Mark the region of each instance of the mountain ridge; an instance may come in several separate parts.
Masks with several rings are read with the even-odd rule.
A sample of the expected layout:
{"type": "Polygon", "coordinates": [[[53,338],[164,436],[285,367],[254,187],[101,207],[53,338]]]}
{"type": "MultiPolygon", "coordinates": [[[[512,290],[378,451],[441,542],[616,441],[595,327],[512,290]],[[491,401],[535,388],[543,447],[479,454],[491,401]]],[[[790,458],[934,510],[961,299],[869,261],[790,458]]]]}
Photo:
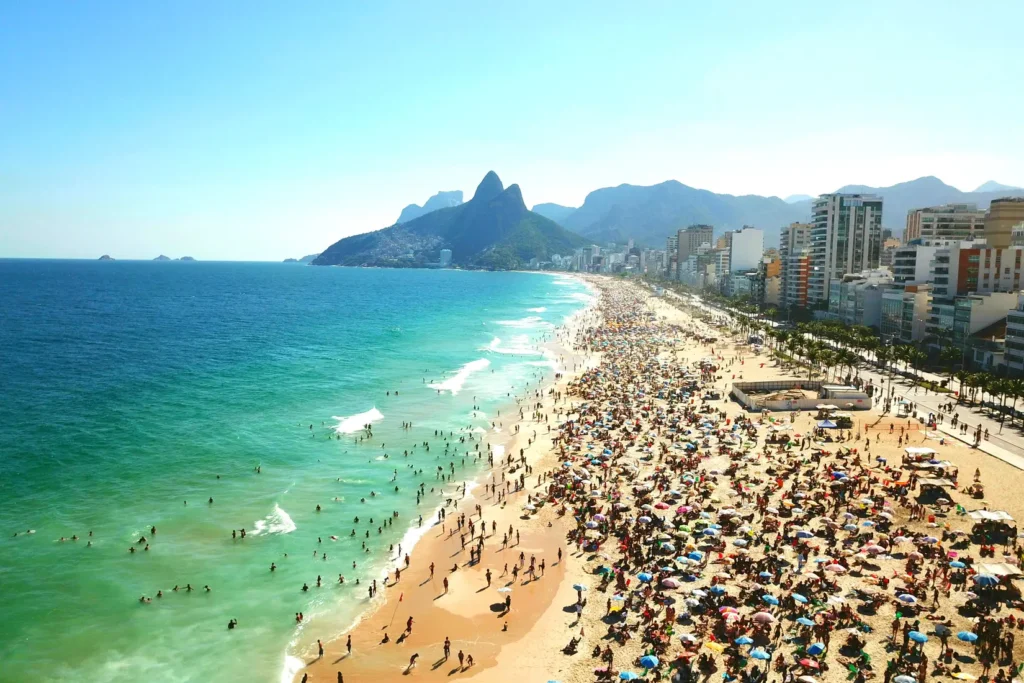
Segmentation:
{"type": "Polygon", "coordinates": [[[453,206],[457,206],[463,203],[463,194],[461,190],[455,190],[453,191],[440,191],[428,199],[422,206],[415,204],[410,204],[403,208],[397,221],[396,224],[400,224],[408,222],[433,211],[443,208],[448,208],[453,206]]]}
{"type": "Polygon", "coordinates": [[[482,179],[470,201],[432,211],[407,222],[341,239],[330,246],[313,261],[313,265],[421,267],[438,264],[441,249],[452,250],[452,264],[461,267],[505,270],[520,267],[533,258],[545,260],[554,254],[566,254],[578,247],[588,246],[589,242],[546,218],[527,209],[519,185],[513,184],[506,189],[495,172],[490,170],[482,179]]]}

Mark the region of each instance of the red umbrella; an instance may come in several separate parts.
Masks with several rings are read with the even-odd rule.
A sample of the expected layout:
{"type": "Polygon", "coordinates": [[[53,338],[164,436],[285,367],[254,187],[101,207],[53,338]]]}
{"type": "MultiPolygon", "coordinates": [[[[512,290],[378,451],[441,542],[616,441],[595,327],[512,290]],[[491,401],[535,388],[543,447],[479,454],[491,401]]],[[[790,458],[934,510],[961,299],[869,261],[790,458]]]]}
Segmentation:
{"type": "Polygon", "coordinates": [[[799,660],[800,665],[804,667],[809,668],[818,669],[819,665],[816,661],[806,658],[799,660]]]}

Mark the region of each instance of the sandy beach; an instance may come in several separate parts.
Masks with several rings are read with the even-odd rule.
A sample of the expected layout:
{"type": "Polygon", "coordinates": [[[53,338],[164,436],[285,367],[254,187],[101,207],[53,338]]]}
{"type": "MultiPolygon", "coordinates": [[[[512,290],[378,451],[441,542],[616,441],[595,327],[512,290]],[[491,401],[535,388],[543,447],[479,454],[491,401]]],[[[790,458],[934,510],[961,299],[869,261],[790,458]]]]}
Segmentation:
{"type": "Polygon", "coordinates": [[[512,434],[486,476],[464,498],[460,492],[415,548],[397,580],[394,571],[371,611],[345,636],[328,644],[322,657],[312,652],[296,681],[391,681],[409,676],[497,681],[701,680],[794,681],[882,680],[886,683],[923,683],[931,678],[1011,680],[1021,656],[1022,601],[1011,579],[981,572],[980,563],[1019,564],[1015,520],[978,530],[970,514],[982,509],[1024,515],[1020,471],[955,439],[941,438],[917,420],[882,415],[877,408],[854,413],[851,430],[816,430],[816,412],[759,414],[747,412],[727,395],[732,382],[799,377],[709,319],[629,283],[594,277],[601,300],[557,333],[563,374],[542,393],[517,399],[523,414],[503,424],[512,434]],[[956,487],[926,500],[918,482],[946,462],[943,473],[956,487]],[[906,447],[934,450],[918,463],[907,460],[906,447]],[[965,493],[977,473],[985,492],[982,500],[965,493]]]}

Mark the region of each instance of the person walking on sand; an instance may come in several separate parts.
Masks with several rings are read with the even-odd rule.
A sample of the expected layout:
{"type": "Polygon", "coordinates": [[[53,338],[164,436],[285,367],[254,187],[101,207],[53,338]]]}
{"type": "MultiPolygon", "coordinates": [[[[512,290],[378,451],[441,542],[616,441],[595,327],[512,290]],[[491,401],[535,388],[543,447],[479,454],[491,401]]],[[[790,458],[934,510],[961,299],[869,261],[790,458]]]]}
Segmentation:
{"type": "Polygon", "coordinates": [[[444,661],[448,660],[450,656],[450,647],[451,645],[449,637],[446,636],[443,647],[444,655],[444,661]]]}
{"type": "Polygon", "coordinates": [[[457,655],[457,656],[459,660],[459,668],[460,670],[464,670],[464,662],[465,656],[462,650],[460,648],[460,650],[457,655]]]}
{"type": "Polygon", "coordinates": [[[346,645],[347,655],[351,657],[352,651],[352,638],[350,633],[347,637],[346,645]]]}
{"type": "Polygon", "coordinates": [[[321,640],[319,638],[317,642],[318,644],[318,659],[322,659],[324,655],[324,647],[321,640]]]}

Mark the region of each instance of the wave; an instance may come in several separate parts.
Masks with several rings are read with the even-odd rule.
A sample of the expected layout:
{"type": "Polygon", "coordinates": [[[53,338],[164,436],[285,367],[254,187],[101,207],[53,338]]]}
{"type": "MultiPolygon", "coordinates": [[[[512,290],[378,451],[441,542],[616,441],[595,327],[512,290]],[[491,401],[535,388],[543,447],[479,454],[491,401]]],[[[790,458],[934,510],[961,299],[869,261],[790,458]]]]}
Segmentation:
{"type": "Polygon", "coordinates": [[[365,425],[382,420],[385,416],[374,407],[363,413],[347,417],[332,416],[332,418],[340,422],[332,428],[336,433],[345,434],[350,434],[358,432],[364,429],[365,425]]]}
{"type": "Polygon", "coordinates": [[[550,323],[545,322],[540,316],[530,316],[528,317],[516,320],[502,320],[496,321],[496,324],[501,325],[506,327],[519,328],[551,327],[550,323]]]}
{"type": "Polygon", "coordinates": [[[462,366],[456,374],[444,381],[439,383],[432,383],[427,386],[430,388],[439,391],[448,391],[455,395],[459,393],[468,378],[474,373],[484,369],[490,365],[490,361],[486,359],[477,359],[462,366]]]}
{"type": "Polygon", "coordinates": [[[526,309],[530,312],[541,313],[548,311],[546,307],[534,307],[536,308],[532,308],[526,309]]]}
{"type": "Polygon", "coordinates": [[[290,533],[297,528],[291,517],[279,505],[275,503],[273,511],[261,520],[257,520],[254,524],[254,530],[249,534],[254,536],[262,534],[268,534],[279,533],[283,534],[290,533]]]}
{"type": "Polygon", "coordinates": [[[500,338],[494,337],[489,345],[480,349],[494,353],[514,355],[542,355],[542,351],[532,344],[528,335],[517,335],[509,339],[508,344],[503,343],[500,338]]]}

